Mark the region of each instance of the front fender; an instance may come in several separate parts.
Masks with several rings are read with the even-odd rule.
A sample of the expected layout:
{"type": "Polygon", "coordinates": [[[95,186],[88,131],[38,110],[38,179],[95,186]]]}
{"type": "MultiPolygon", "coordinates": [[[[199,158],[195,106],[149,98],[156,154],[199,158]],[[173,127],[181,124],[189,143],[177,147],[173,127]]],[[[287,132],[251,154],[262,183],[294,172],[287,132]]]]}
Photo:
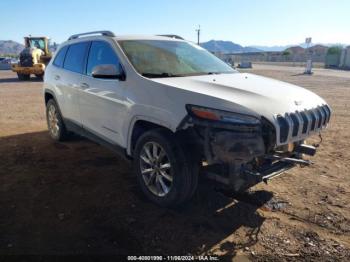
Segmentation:
{"type": "Polygon", "coordinates": [[[131,119],[127,134],[127,145],[126,149],[127,155],[131,156],[132,152],[132,136],[135,125],[136,122],[142,120],[140,121],[145,121],[165,128],[172,131],[172,132],[176,132],[176,125],[170,121],[164,120],[165,119],[162,120],[158,118],[142,115],[136,115],[131,119]]]}

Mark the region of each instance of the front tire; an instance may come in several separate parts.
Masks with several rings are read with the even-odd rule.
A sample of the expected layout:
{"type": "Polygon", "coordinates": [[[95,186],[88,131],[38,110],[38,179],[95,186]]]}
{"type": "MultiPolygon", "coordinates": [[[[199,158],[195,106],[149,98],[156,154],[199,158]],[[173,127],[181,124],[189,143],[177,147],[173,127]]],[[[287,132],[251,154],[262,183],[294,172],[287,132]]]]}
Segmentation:
{"type": "Polygon", "coordinates": [[[186,149],[171,132],[163,129],[156,129],[144,133],[138,140],[134,152],[134,168],[137,176],[137,180],[141,189],[148,199],[160,206],[167,207],[177,206],[186,202],[192,197],[198,183],[198,173],[199,167],[196,162],[192,161],[186,149]]]}
{"type": "Polygon", "coordinates": [[[49,131],[50,137],[57,141],[64,141],[68,136],[68,134],[65,127],[62,116],[61,117],[60,111],[56,102],[52,99],[51,99],[47,102],[46,107],[46,113],[47,123],[49,131]]]}

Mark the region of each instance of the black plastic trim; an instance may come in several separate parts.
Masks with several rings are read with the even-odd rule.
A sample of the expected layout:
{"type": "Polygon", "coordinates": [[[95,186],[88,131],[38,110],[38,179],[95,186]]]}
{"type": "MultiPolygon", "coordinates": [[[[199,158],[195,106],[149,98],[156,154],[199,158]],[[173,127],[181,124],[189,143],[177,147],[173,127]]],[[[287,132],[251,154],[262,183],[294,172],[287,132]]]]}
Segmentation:
{"type": "Polygon", "coordinates": [[[309,122],[308,118],[307,117],[305,112],[300,112],[301,115],[303,119],[303,123],[302,134],[306,134],[309,122]]]}
{"type": "Polygon", "coordinates": [[[126,160],[130,160],[131,158],[127,156],[126,150],[125,148],[118,145],[110,142],[100,136],[76,123],[76,122],[66,118],[64,118],[64,123],[66,127],[67,130],[77,134],[81,136],[85,137],[90,140],[107,148],[116,153],[124,159],[126,160]]]}
{"type": "Polygon", "coordinates": [[[280,143],[282,143],[286,142],[288,137],[289,131],[289,124],[285,117],[281,116],[277,116],[277,121],[279,125],[280,129],[280,143]]]}
{"type": "Polygon", "coordinates": [[[295,137],[298,135],[299,125],[300,127],[299,121],[296,115],[297,114],[292,113],[291,115],[290,113],[290,116],[293,122],[293,125],[292,136],[295,137]]]}

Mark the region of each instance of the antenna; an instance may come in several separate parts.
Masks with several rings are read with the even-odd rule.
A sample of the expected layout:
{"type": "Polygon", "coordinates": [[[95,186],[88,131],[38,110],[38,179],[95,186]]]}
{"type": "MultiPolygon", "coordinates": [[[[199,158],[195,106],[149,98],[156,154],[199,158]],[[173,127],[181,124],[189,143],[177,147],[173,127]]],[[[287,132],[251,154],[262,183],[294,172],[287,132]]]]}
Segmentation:
{"type": "Polygon", "coordinates": [[[197,43],[199,46],[200,42],[200,33],[201,29],[200,25],[198,25],[198,29],[194,30],[197,32],[197,43]]]}

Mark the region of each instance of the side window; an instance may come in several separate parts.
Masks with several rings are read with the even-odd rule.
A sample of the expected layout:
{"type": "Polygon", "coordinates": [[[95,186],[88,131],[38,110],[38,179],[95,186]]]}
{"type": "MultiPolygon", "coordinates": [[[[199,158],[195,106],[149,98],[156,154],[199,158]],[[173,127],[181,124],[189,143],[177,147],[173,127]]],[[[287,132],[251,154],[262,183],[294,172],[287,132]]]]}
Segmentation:
{"type": "Polygon", "coordinates": [[[113,64],[119,67],[119,60],[115,52],[112,48],[107,42],[99,41],[96,41],[92,42],[89,54],[87,66],[87,75],[91,76],[93,68],[97,65],[106,64],[113,64]]]}
{"type": "Polygon", "coordinates": [[[53,62],[54,65],[58,67],[63,67],[64,60],[68,47],[66,46],[64,47],[59,50],[57,55],[55,56],[55,60],[53,62]]]}
{"type": "Polygon", "coordinates": [[[84,72],[85,62],[85,56],[87,49],[89,45],[89,42],[80,42],[82,43],[73,44],[69,46],[66,57],[64,61],[64,65],[63,67],[68,70],[79,73],[83,73],[84,72]]]}

